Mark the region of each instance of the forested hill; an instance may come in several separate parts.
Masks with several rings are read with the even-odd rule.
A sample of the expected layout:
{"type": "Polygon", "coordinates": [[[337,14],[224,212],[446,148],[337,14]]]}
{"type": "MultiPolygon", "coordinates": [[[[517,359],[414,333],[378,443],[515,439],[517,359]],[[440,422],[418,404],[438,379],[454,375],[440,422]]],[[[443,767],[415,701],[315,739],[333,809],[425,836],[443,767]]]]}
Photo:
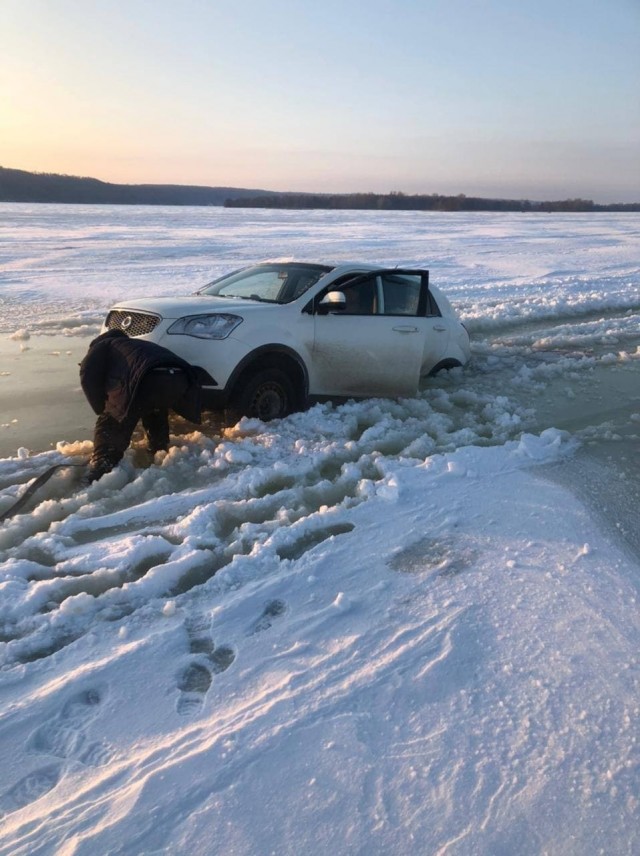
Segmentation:
{"type": "Polygon", "coordinates": [[[37,173],[0,167],[0,202],[63,203],[86,204],[122,204],[218,206],[260,208],[376,210],[495,211],[640,211],[640,203],[617,203],[604,205],[580,198],[551,201],[537,201],[468,197],[462,194],[456,196],[430,195],[411,195],[396,191],[388,194],[364,193],[336,194],[280,192],[243,188],[182,185],[132,184],[114,184],[87,177],[80,177],[48,173],[37,173]]]}
{"type": "Polygon", "coordinates": [[[93,178],[46,173],[37,173],[0,167],[0,202],[28,202],[94,204],[198,205],[223,205],[226,200],[246,196],[257,197],[269,191],[228,187],[215,187],[180,185],[165,185],[145,184],[135,185],[107,183],[93,178]]]}

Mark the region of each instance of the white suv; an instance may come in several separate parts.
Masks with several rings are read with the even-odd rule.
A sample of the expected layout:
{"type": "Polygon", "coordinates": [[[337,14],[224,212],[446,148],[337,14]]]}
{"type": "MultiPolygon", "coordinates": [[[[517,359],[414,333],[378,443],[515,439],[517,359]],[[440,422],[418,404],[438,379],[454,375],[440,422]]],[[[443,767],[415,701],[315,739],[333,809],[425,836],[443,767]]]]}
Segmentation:
{"type": "Polygon", "coordinates": [[[445,296],[429,282],[428,270],[392,269],[361,263],[330,265],[300,262],[266,262],[223,276],[189,297],[125,300],[109,312],[102,330],[119,328],[128,334],[164,345],[199,369],[206,408],[232,410],[234,414],[273,419],[302,408],[314,400],[377,396],[390,397],[415,395],[421,377],[468,362],[470,356],[469,337],[445,296]]]}

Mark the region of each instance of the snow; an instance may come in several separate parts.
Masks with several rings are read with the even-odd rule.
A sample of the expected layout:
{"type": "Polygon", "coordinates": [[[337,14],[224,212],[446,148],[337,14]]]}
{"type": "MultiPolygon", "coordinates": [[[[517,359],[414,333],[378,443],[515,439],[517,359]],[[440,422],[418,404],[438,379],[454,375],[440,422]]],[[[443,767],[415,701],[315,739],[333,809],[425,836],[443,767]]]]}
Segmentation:
{"type": "MultiPolygon", "coordinates": [[[[52,464],[67,464],[0,533],[0,854],[75,854],[631,854],[640,851],[639,557],[634,542],[640,409],[640,247],[637,215],[461,215],[4,205],[0,207],[0,332],[16,351],[16,369],[46,336],[87,343],[113,299],[188,292],[223,272],[266,257],[353,259],[427,266],[472,332],[473,363],[428,382],[416,398],[325,404],[270,424],[244,419],[233,427],[214,423],[197,432],[176,422],[171,449],[146,462],[137,440],[119,468],[88,488],[79,484],[80,464],[92,450],[89,436],[60,436],[56,449],[36,452],[23,443],[0,461],[0,515],[9,508],[30,480],[52,464]]],[[[54,360],[65,372],[64,350],[54,360]]]]}

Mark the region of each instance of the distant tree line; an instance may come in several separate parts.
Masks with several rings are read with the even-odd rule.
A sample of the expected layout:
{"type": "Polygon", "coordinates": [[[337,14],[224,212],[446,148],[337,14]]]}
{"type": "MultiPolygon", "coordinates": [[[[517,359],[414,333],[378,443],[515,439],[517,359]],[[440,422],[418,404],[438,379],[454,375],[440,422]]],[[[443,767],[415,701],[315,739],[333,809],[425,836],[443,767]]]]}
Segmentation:
{"type": "Polygon", "coordinates": [[[401,192],[392,192],[388,194],[363,193],[341,194],[323,194],[289,193],[266,194],[254,197],[232,198],[225,200],[225,207],[239,207],[289,209],[324,209],[414,211],[498,211],[541,212],[640,211],[640,203],[619,203],[604,205],[580,198],[554,201],[539,201],[469,197],[465,195],[447,196],[437,194],[425,195],[407,195],[401,192]]]}
{"type": "Polygon", "coordinates": [[[136,185],[107,183],[93,178],[33,172],[0,167],[0,202],[149,205],[179,205],[290,209],[404,210],[449,211],[640,211],[640,203],[601,205],[585,199],[570,199],[558,201],[540,201],[478,198],[460,194],[456,196],[432,195],[408,195],[397,191],[387,194],[365,193],[339,194],[321,194],[281,192],[229,187],[142,184],[136,185]]]}

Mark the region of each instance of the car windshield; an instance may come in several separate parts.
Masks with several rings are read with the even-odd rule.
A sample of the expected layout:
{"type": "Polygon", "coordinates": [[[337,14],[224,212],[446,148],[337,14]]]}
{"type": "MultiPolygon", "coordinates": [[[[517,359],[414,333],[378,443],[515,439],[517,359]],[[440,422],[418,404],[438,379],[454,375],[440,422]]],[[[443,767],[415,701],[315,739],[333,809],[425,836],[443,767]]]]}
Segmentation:
{"type": "Polygon", "coordinates": [[[330,266],[315,264],[287,263],[270,263],[250,267],[225,276],[209,284],[198,292],[201,294],[230,297],[282,304],[291,302],[301,296],[323,276],[331,270],[330,266]]]}

